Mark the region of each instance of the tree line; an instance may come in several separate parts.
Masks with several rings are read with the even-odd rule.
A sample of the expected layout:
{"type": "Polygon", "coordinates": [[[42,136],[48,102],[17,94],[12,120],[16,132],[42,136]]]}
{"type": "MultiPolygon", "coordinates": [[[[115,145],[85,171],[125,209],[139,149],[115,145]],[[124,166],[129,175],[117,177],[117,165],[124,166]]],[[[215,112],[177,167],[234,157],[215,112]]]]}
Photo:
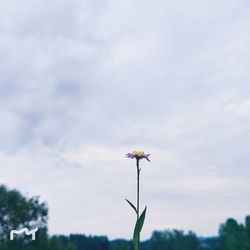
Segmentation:
{"type": "MultiPolygon", "coordinates": [[[[72,234],[68,236],[60,235],[49,236],[47,227],[48,211],[47,205],[39,200],[39,197],[28,198],[24,196],[17,190],[11,190],[0,184],[0,250],[90,250],[133,250],[133,246],[132,241],[123,239],[110,240],[105,236],[88,236],[80,234],[72,234]],[[12,228],[19,229],[24,227],[31,228],[39,224],[39,230],[35,241],[33,241],[27,236],[15,237],[13,241],[9,241],[9,233],[12,228]]],[[[206,238],[197,236],[193,231],[185,232],[181,230],[176,230],[154,231],[149,239],[141,243],[140,250],[250,250],[250,215],[245,217],[245,222],[241,224],[231,217],[224,223],[220,225],[218,236],[206,238]]]]}

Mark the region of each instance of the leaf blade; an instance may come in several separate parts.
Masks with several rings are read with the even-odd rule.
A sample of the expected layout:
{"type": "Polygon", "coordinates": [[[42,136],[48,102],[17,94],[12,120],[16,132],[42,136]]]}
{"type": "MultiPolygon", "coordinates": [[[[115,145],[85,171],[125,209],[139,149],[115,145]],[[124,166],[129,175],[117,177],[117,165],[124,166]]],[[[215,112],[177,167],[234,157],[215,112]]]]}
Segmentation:
{"type": "Polygon", "coordinates": [[[137,214],[137,210],[135,206],[127,199],[125,199],[131,207],[132,207],[136,214],[137,214]]]}
{"type": "Polygon", "coordinates": [[[140,233],[143,227],[144,222],[146,214],[147,206],[146,206],[136,223],[133,236],[134,250],[139,250],[140,238],[140,233]]]}

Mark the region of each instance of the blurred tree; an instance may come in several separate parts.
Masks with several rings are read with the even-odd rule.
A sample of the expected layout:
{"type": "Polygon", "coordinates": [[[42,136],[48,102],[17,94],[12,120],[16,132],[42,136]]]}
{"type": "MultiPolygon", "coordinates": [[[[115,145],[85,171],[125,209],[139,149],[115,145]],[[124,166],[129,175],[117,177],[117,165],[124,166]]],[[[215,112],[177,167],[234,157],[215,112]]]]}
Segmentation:
{"type": "Polygon", "coordinates": [[[74,244],[77,248],[77,249],[92,250],[109,250],[109,242],[107,237],[105,236],[87,236],[79,234],[71,234],[69,237],[69,241],[74,244]]]}
{"type": "Polygon", "coordinates": [[[244,239],[245,243],[245,250],[250,250],[250,216],[248,216],[250,215],[246,216],[245,221],[245,241],[244,239]]]}
{"type": "Polygon", "coordinates": [[[0,223],[1,227],[0,240],[0,249],[6,249],[10,250],[23,249],[27,250],[32,249],[41,249],[45,250],[47,246],[47,223],[48,209],[45,203],[39,203],[39,197],[25,198],[19,191],[15,190],[8,190],[5,186],[1,185],[0,188],[0,223]],[[15,237],[13,241],[10,241],[9,238],[10,231],[14,229],[18,230],[24,227],[31,229],[38,226],[39,230],[36,234],[36,240],[32,241],[30,236],[19,236],[15,237]]]}
{"type": "Polygon", "coordinates": [[[226,223],[221,225],[219,231],[219,235],[220,239],[219,248],[221,250],[245,250],[244,243],[244,228],[243,226],[238,224],[237,221],[231,218],[227,220],[226,223]]]}
{"type": "MultiPolygon", "coordinates": [[[[122,239],[116,239],[118,240],[114,240],[110,242],[110,246],[109,250],[131,250],[133,249],[133,245],[131,241],[129,241],[122,239]]],[[[140,248],[143,249],[143,247],[140,248]]]]}
{"type": "Polygon", "coordinates": [[[219,239],[218,237],[200,237],[199,240],[200,245],[200,249],[205,250],[216,250],[218,249],[219,239]]]}
{"type": "Polygon", "coordinates": [[[68,237],[62,236],[52,236],[49,240],[49,250],[77,250],[76,246],[72,243],[70,242],[68,237]]]}
{"type": "Polygon", "coordinates": [[[39,203],[39,197],[25,198],[19,191],[15,190],[8,190],[5,186],[1,185],[0,188],[0,216],[1,234],[1,238],[5,239],[9,238],[9,234],[10,230],[15,229],[19,229],[25,227],[32,228],[39,225],[39,228],[47,228],[47,223],[48,209],[45,203],[39,203]]]}
{"type": "Polygon", "coordinates": [[[193,232],[189,232],[185,235],[183,231],[176,230],[170,231],[171,230],[167,230],[165,231],[154,231],[152,235],[151,240],[152,249],[155,250],[198,250],[199,248],[199,242],[196,236],[193,232]]]}

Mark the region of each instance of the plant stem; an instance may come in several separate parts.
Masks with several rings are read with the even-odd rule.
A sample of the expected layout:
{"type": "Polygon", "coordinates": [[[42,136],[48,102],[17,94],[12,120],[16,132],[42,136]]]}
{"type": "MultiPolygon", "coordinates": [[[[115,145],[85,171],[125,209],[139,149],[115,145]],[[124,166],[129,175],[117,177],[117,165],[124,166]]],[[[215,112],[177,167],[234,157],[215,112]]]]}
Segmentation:
{"type": "MultiPolygon", "coordinates": [[[[139,160],[141,159],[137,158],[136,161],[137,159],[136,163],[137,167],[137,219],[136,223],[138,222],[140,213],[139,209],[140,201],[140,194],[139,190],[140,191],[139,187],[140,181],[139,183],[140,179],[140,173],[139,160]]],[[[138,249],[134,249],[136,250],[139,250],[140,246],[140,232],[138,232],[139,235],[138,236],[139,240],[138,249]]]]}
{"type": "Polygon", "coordinates": [[[137,168],[137,221],[139,218],[139,211],[140,213],[139,208],[139,200],[140,196],[139,192],[139,190],[140,192],[139,187],[140,182],[139,184],[140,171],[139,164],[139,160],[138,158],[136,162],[137,168]]]}

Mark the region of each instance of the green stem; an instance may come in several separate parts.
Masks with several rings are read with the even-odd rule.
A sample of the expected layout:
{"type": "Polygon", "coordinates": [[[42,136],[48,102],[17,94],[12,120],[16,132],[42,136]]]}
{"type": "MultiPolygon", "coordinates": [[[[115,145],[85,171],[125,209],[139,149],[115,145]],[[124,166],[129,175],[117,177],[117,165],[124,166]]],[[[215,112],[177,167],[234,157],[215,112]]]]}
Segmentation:
{"type": "Polygon", "coordinates": [[[139,164],[139,160],[138,158],[136,162],[137,168],[137,221],[139,218],[139,197],[140,199],[139,194],[140,196],[139,191],[140,191],[139,188],[139,181],[140,171],[139,164]]]}
{"type": "MultiPolygon", "coordinates": [[[[139,183],[140,179],[140,173],[139,160],[141,159],[136,159],[137,171],[137,220],[138,222],[140,211],[139,212],[140,198],[140,191],[139,193],[140,189],[139,187],[140,181],[139,183]]],[[[138,250],[139,250],[139,246],[138,245],[138,250]]],[[[139,237],[140,238],[140,234],[139,237]]],[[[140,243],[140,239],[139,240],[140,243]]]]}

